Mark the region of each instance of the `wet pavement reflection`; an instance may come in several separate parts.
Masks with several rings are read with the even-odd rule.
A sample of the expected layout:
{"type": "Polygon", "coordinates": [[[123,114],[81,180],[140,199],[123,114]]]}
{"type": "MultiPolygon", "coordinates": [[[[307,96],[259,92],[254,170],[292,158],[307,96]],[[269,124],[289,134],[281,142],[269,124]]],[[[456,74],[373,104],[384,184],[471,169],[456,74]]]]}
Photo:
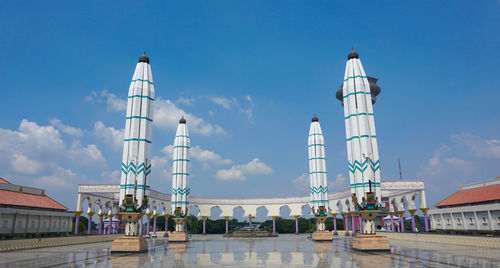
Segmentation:
{"type": "Polygon", "coordinates": [[[306,235],[282,234],[276,238],[252,238],[244,239],[224,238],[220,235],[193,235],[190,243],[169,243],[165,238],[149,239],[150,251],[140,254],[111,254],[110,250],[111,242],[18,251],[0,254],[0,267],[200,267],[352,267],[500,267],[500,250],[424,243],[419,244],[401,241],[391,241],[391,252],[359,252],[351,249],[352,238],[337,237],[331,242],[314,242],[307,239],[306,235]]]}

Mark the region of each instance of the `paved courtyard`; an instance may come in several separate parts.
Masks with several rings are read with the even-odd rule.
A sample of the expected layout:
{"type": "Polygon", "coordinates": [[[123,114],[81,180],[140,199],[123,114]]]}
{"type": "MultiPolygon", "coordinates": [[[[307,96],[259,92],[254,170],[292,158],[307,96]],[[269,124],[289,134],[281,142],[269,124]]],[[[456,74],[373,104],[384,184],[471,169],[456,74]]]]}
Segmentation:
{"type": "Polygon", "coordinates": [[[150,247],[149,252],[140,254],[110,254],[111,242],[96,243],[18,251],[0,254],[0,267],[195,267],[199,266],[212,267],[500,267],[500,250],[472,247],[454,246],[441,244],[413,243],[391,240],[391,253],[365,253],[351,250],[352,238],[338,237],[332,243],[318,242],[313,242],[304,235],[283,234],[276,238],[246,239],[227,239],[219,235],[192,235],[192,241],[187,244],[179,244],[169,243],[163,238],[149,239],[150,247]]]}

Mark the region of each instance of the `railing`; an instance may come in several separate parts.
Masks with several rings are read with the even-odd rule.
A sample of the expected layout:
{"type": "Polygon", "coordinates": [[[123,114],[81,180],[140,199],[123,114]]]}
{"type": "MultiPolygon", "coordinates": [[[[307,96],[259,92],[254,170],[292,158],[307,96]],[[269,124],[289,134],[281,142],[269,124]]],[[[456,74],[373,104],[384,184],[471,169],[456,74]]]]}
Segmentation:
{"type": "Polygon", "coordinates": [[[31,249],[49,247],[65,246],[70,245],[92,243],[111,241],[118,237],[124,235],[117,234],[119,235],[107,235],[85,236],[63,237],[32,239],[6,240],[0,241],[0,252],[5,252],[9,251],[31,249]]]}

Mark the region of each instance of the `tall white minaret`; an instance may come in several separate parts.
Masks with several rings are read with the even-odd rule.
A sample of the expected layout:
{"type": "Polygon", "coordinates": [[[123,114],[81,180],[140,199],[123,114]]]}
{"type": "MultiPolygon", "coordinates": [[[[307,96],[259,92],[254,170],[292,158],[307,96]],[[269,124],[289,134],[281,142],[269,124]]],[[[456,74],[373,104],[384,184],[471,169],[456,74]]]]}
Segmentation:
{"type": "Polygon", "coordinates": [[[133,196],[136,200],[135,211],[147,209],[147,197],[149,194],[149,185],[151,169],[150,149],[152,137],[153,106],[154,96],[154,87],[152,74],[149,59],[145,54],[139,58],[130,86],[128,97],[126,116],[123,153],[121,172],[120,197],[120,205],[124,210],[125,208],[123,203],[126,195],[133,196]]]}
{"type": "Polygon", "coordinates": [[[360,203],[366,192],[370,192],[369,186],[369,182],[372,181],[372,192],[375,192],[378,202],[381,202],[380,177],[380,166],[374,119],[373,106],[377,96],[380,92],[380,87],[376,85],[377,79],[371,77],[367,77],[360,60],[358,53],[352,50],[348,55],[343,83],[337,92],[337,99],[341,100],[344,108],[348,162],[351,193],[355,193],[360,203]]]}
{"type": "Polygon", "coordinates": [[[188,184],[188,179],[189,175],[188,170],[188,166],[189,162],[188,153],[190,146],[190,140],[187,128],[186,120],[182,117],[179,122],[174,142],[173,151],[173,170],[171,203],[172,209],[172,213],[174,213],[176,208],[180,207],[183,215],[187,214],[187,208],[189,204],[188,198],[190,191],[188,184]]]}
{"type": "Polygon", "coordinates": [[[328,211],[327,177],[326,165],[325,144],[318,118],[314,115],[311,122],[308,140],[309,170],[311,204],[317,214],[319,206],[324,206],[327,213],[328,211]]]}

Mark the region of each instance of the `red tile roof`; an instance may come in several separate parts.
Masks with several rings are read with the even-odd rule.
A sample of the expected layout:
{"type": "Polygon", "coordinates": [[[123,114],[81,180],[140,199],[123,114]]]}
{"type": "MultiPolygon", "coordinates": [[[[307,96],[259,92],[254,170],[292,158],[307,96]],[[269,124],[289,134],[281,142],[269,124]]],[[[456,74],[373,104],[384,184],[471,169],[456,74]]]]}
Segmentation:
{"type": "Polygon", "coordinates": [[[54,209],[65,210],[69,209],[56,201],[45,195],[38,195],[19,192],[4,190],[0,190],[0,205],[8,205],[29,207],[42,208],[54,209]]]}
{"type": "Polygon", "coordinates": [[[0,183],[11,184],[11,183],[6,180],[2,178],[0,178],[0,183]]]}
{"type": "Polygon", "coordinates": [[[498,185],[494,185],[473,189],[458,191],[441,201],[434,205],[437,207],[465,204],[483,202],[487,201],[500,200],[500,184],[498,185]]]}

